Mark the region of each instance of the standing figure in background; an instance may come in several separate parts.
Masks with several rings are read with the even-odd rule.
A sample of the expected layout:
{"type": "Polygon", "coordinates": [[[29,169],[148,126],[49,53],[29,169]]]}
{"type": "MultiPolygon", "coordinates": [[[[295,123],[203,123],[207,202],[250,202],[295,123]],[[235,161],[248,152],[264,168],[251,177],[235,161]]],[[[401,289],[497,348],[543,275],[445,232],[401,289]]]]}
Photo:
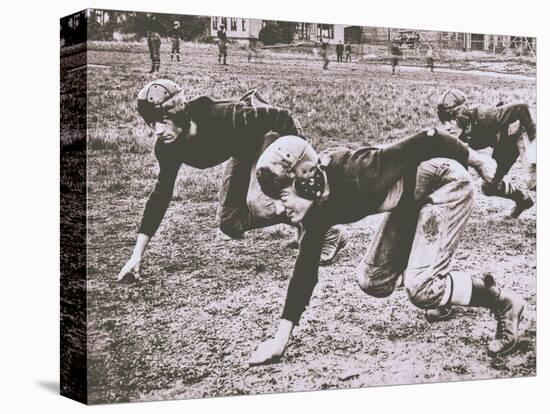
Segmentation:
{"type": "Polygon", "coordinates": [[[140,22],[145,30],[147,42],[151,63],[151,68],[149,73],[158,72],[160,68],[160,61],[161,63],[160,54],[161,40],[160,33],[165,33],[166,29],[154,14],[147,13],[142,22],[140,22]]]}
{"type": "Polygon", "coordinates": [[[171,50],[170,59],[172,62],[175,54],[178,63],[180,60],[180,40],[182,37],[181,29],[179,21],[174,21],[173,26],[169,33],[171,41],[171,50]]]}
{"type": "Polygon", "coordinates": [[[349,43],[345,45],[345,62],[351,62],[351,58],[352,50],[351,46],[349,43]]]}
{"type": "Polygon", "coordinates": [[[401,59],[402,53],[399,43],[396,41],[392,41],[390,50],[391,54],[392,75],[395,74],[396,67],[398,67],[400,59],[401,59]]]}
{"type": "Polygon", "coordinates": [[[253,56],[256,60],[258,57],[257,43],[256,39],[250,39],[248,45],[248,62],[250,63],[253,56]]]}
{"type": "Polygon", "coordinates": [[[227,51],[227,36],[225,27],[224,23],[220,25],[220,30],[217,31],[218,41],[218,63],[226,65],[227,51]]]}
{"type": "Polygon", "coordinates": [[[342,41],[339,41],[339,42],[336,46],[337,62],[343,62],[344,44],[343,46],[342,41]]]}
{"type": "Polygon", "coordinates": [[[328,50],[328,43],[322,40],[321,41],[321,51],[320,53],[323,60],[323,69],[326,70],[327,70],[329,65],[328,50]]]}
{"type": "Polygon", "coordinates": [[[428,44],[428,48],[426,52],[426,60],[427,66],[433,74],[434,68],[434,59],[433,50],[431,46],[431,45],[428,44]]]}

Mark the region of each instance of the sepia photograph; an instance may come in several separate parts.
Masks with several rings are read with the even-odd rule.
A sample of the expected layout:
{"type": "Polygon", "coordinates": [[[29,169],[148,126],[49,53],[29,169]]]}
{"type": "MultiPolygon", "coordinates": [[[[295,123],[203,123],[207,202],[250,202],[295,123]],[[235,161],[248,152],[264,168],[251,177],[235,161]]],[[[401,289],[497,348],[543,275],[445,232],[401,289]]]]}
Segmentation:
{"type": "Polygon", "coordinates": [[[489,34],[236,17],[88,9],[60,19],[61,239],[61,394],[91,404],[150,401],[536,376],[537,372],[537,170],[537,38],[514,33],[489,34]]]}

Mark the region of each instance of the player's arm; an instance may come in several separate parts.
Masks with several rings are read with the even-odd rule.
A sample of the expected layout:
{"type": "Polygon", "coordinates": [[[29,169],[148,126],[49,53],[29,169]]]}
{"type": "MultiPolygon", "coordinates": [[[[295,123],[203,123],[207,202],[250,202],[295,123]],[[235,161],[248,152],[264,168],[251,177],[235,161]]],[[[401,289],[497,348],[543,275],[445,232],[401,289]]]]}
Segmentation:
{"type": "Polygon", "coordinates": [[[291,337],[293,328],[298,324],[302,314],[309,303],[314,289],[318,281],[318,269],[323,241],[327,228],[323,226],[309,226],[305,230],[300,245],[299,252],[288,288],[283,312],[276,332],[273,338],[260,344],[249,360],[249,365],[256,365],[277,362],[284,352],[291,337]]]}
{"type": "Polygon", "coordinates": [[[519,121],[521,125],[525,130],[531,142],[536,138],[536,126],[532,118],[528,105],[524,103],[512,103],[514,104],[503,105],[499,107],[499,113],[498,117],[500,125],[509,125],[514,122],[519,121]]]}
{"type": "Polygon", "coordinates": [[[151,238],[156,232],[165,214],[172,197],[174,187],[180,165],[171,161],[170,163],[160,163],[160,169],[155,186],[146,203],[141,223],[132,255],[117,276],[117,281],[122,281],[133,275],[135,279],[140,279],[141,264],[144,253],[151,238]]]}
{"type": "Polygon", "coordinates": [[[470,166],[475,169],[484,181],[491,182],[496,171],[496,162],[491,158],[472,149],[456,138],[442,131],[435,129],[431,129],[406,138],[381,150],[378,160],[379,164],[379,170],[386,172],[381,179],[395,182],[407,170],[426,160],[439,157],[453,159],[465,166],[470,166]]]}

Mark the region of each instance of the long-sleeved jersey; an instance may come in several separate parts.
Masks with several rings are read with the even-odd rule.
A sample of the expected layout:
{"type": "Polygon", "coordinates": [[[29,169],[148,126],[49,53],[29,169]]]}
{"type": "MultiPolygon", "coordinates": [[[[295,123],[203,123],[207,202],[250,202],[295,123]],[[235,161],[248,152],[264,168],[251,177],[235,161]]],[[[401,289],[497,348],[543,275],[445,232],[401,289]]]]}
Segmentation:
{"type": "Polygon", "coordinates": [[[457,116],[457,123],[464,130],[459,138],[467,143],[474,149],[482,149],[488,147],[495,147],[498,143],[500,138],[504,138],[508,136],[508,129],[511,123],[518,121],[532,141],[536,135],[536,128],[529,111],[528,105],[521,103],[512,103],[495,107],[479,104],[474,105],[466,110],[464,114],[459,112],[457,116]]]}
{"type": "Polygon", "coordinates": [[[261,147],[265,133],[272,131],[277,132],[282,135],[301,135],[300,126],[288,110],[272,107],[251,107],[240,101],[216,101],[203,95],[188,102],[178,122],[186,130],[173,143],[167,144],[157,141],[155,148],[155,155],[159,163],[160,171],[154,189],[147,201],[138,233],[153,236],[161,222],[171,199],[179,168],[183,164],[202,169],[218,165],[231,157],[240,158],[253,157],[261,147]],[[195,133],[189,135],[188,130],[192,130],[196,127],[195,133]],[[193,128],[187,128],[193,124],[193,128]]]}
{"type": "Polygon", "coordinates": [[[420,163],[431,158],[441,157],[454,159],[466,166],[468,158],[468,147],[460,141],[447,134],[432,130],[417,134],[384,148],[364,148],[356,151],[344,150],[337,150],[330,153],[331,159],[326,171],[330,191],[328,199],[318,206],[314,206],[303,221],[304,231],[297,258],[287,292],[282,318],[297,324],[310,299],[318,280],[318,267],[325,233],[332,225],[354,222],[379,211],[390,190],[403,178],[403,189],[398,204],[393,208],[416,208],[413,204],[417,168],[420,163]]]}

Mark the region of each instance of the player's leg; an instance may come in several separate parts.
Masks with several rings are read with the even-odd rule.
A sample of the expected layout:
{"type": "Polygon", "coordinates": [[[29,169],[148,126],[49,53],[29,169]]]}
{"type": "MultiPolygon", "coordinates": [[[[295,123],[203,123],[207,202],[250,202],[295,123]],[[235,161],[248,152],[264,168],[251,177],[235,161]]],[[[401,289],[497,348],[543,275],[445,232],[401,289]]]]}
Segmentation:
{"type": "Polygon", "coordinates": [[[406,267],[413,240],[416,227],[415,225],[419,210],[400,208],[385,214],[385,218],[372,239],[365,255],[356,270],[356,278],[359,285],[364,292],[375,297],[387,297],[394,291],[398,279],[403,273],[406,267]]]}
{"type": "Polygon", "coordinates": [[[435,310],[445,316],[449,314],[448,301],[445,297],[447,282],[447,276],[452,256],[473,207],[473,187],[470,177],[467,172],[460,164],[453,160],[439,158],[424,162],[418,167],[415,194],[415,200],[423,205],[419,213],[415,228],[414,240],[406,268],[404,277],[405,287],[412,302],[417,306],[424,309],[435,310]]]}
{"type": "Polygon", "coordinates": [[[155,63],[154,48],[153,41],[149,36],[147,39],[147,43],[150,56],[151,64],[151,68],[149,72],[149,73],[153,73],[155,70],[155,63]]]}
{"type": "Polygon", "coordinates": [[[232,158],[226,164],[219,193],[218,217],[219,227],[223,233],[233,238],[242,238],[244,232],[250,228],[251,214],[246,204],[246,201],[252,165],[252,160],[247,160],[232,158]]]}
{"type": "Polygon", "coordinates": [[[154,45],[155,66],[155,71],[157,71],[157,73],[160,69],[160,47],[161,43],[160,38],[161,37],[154,39],[153,43],[154,45]]]}
{"type": "Polygon", "coordinates": [[[515,202],[515,206],[510,215],[511,217],[516,218],[524,211],[530,208],[534,205],[533,199],[527,194],[509,181],[505,177],[519,156],[519,151],[517,143],[522,136],[518,135],[509,136],[503,132],[500,136],[500,140],[493,150],[493,157],[497,163],[497,169],[493,183],[484,183],[482,186],[482,192],[486,195],[500,197],[511,200],[515,202]]]}
{"type": "Polygon", "coordinates": [[[473,187],[470,177],[465,169],[455,161],[436,159],[421,164],[419,169],[424,168],[434,179],[433,184],[437,184],[437,189],[429,194],[420,212],[413,244],[405,275],[405,286],[412,303],[423,309],[434,309],[451,305],[482,307],[492,310],[497,320],[497,332],[494,340],[489,343],[488,348],[489,355],[502,355],[511,351],[517,343],[519,325],[525,304],[523,300],[511,292],[496,287],[492,278],[479,279],[462,272],[450,271],[450,261],[458,242],[465,227],[473,206],[473,187]]]}

